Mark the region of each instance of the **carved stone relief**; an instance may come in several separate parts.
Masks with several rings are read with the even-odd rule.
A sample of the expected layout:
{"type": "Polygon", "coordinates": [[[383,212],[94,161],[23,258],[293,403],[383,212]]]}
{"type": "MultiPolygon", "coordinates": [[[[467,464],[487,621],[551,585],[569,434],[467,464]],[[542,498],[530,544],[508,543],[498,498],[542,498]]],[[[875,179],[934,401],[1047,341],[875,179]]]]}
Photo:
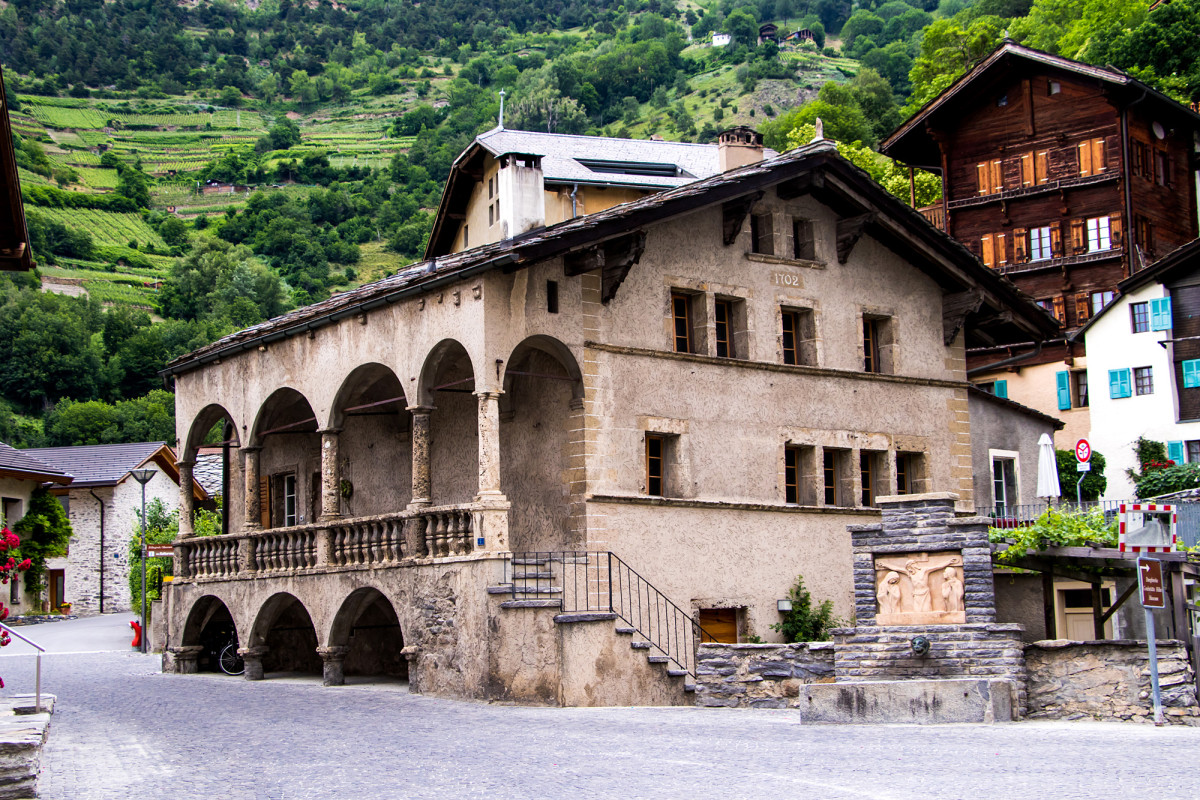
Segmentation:
{"type": "Polygon", "coordinates": [[[875,556],[876,592],[878,607],[876,617],[876,625],[889,626],[965,623],[964,588],[962,577],[962,556],[960,551],[946,551],[880,555],[875,556]]]}

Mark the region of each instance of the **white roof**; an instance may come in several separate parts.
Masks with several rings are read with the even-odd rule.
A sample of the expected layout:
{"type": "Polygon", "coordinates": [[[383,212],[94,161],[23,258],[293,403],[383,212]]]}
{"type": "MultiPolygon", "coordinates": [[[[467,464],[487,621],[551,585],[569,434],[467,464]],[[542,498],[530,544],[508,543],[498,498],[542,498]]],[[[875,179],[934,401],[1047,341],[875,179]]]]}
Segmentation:
{"type": "MultiPolygon", "coordinates": [[[[685,185],[693,181],[710,177],[720,172],[718,145],[639,139],[630,139],[532,132],[495,128],[478,136],[476,141],[495,156],[510,154],[527,154],[541,156],[545,183],[574,183],[669,188],[685,185]],[[674,165],[677,169],[674,176],[623,172],[621,165],[674,165]]],[[[778,156],[774,150],[764,149],[764,159],[778,156]]]]}

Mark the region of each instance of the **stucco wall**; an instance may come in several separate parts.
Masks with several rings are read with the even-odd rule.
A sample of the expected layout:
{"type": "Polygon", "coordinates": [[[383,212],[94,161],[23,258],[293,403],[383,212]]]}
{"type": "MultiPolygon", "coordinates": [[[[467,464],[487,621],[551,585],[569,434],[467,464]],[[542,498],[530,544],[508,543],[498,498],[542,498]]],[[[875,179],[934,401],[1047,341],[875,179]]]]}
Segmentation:
{"type": "Polygon", "coordinates": [[[992,461],[989,451],[998,450],[1016,453],[1019,494],[1016,502],[1008,505],[1032,504],[1038,502],[1037,495],[1038,440],[1042,434],[1049,434],[1053,439],[1055,432],[1052,425],[973,392],[968,397],[971,426],[972,457],[976,505],[980,508],[994,507],[995,501],[992,473],[992,461]]]}
{"type": "Polygon", "coordinates": [[[1139,469],[1133,449],[1139,437],[1165,442],[1200,439],[1200,422],[1179,423],[1170,351],[1159,344],[1170,338],[1171,331],[1150,331],[1133,334],[1129,304],[1164,297],[1167,293],[1161,284],[1152,282],[1119,299],[1087,330],[1086,339],[1089,354],[1088,379],[1091,390],[1091,429],[1089,439],[1093,448],[1105,455],[1107,484],[1103,498],[1113,500],[1134,498],[1134,485],[1126,475],[1126,469],[1139,469]],[[1129,368],[1132,394],[1129,398],[1111,399],[1109,388],[1109,370],[1129,368]],[[1137,395],[1133,385],[1132,368],[1149,366],[1152,370],[1153,394],[1137,395]]]}
{"type": "Polygon", "coordinates": [[[1107,394],[1107,382],[1101,387],[1088,379],[1089,397],[1089,406],[1059,410],[1055,377],[1057,372],[1082,370],[1087,366],[1088,358],[1077,355],[1071,365],[1062,361],[1021,367],[1013,372],[1007,369],[991,372],[972,373],[972,382],[984,382],[996,380],[1006,380],[1009,399],[1063,421],[1065,427],[1053,435],[1056,449],[1072,450],[1079,438],[1086,438],[1093,427],[1091,413],[1094,406],[1096,393],[1103,391],[1107,394]]]}
{"type": "Polygon", "coordinates": [[[1021,638],[1026,643],[1046,639],[1046,630],[1041,576],[1035,574],[996,572],[993,580],[996,604],[996,621],[1000,623],[1016,623],[1022,626],[1021,638]]]}
{"type": "Polygon", "coordinates": [[[339,443],[339,458],[342,463],[343,478],[350,481],[353,487],[352,497],[342,500],[341,512],[348,516],[362,516],[383,514],[405,507],[411,499],[411,436],[405,420],[398,413],[384,416],[349,417],[344,424],[339,443]]]}

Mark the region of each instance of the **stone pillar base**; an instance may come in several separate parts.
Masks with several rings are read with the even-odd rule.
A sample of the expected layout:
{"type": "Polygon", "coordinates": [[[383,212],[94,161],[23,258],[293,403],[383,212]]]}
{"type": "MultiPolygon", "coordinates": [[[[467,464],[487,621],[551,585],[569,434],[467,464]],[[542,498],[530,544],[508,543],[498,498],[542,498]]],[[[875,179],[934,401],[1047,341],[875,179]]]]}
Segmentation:
{"type": "Polygon", "coordinates": [[[183,646],[179,647],[172,647],[164,649],[163,664],[164,672],[174,672],[178,674],[196,674],[198,670],[198,658],[204,648],[200,646],[183,646]]]}
{"type": "Polygon", "coordinates": [[[326,647],[318,647],[317,651],[323,661],[323,686],[341,686],[345,684],[344,669],[344,663],[349,647],[345,646],[330,646],[326,647]]]}
{"type": "Polygon", "coordinates": [[[268,647],[263,646],[257,647],[239,648],[238,653],[243,657],[245,670],[244,671],[244,679],[251,681],[262,680],[264,677],[263,658],[268,651],[268,647]]]}

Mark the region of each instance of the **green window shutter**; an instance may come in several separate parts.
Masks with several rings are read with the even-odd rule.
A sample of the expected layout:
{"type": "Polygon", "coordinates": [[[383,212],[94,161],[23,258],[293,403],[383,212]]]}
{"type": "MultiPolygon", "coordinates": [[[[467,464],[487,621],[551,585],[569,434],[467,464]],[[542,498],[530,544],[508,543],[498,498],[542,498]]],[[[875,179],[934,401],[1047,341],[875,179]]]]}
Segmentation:
{"type": "Polygon", "coordinates": [[[1167,451],[1168,459],[1178,464],[1184,463],[1184,443],[1181,441],[1169,441],[1167,444],[1167,451]]]}
{"type": "Polygon", "coordinates": [[[1200,359],[1182,361],[1183,384],[1184,388],[1191,388],[1200,387],[1200,359]]]}
{"type": "Polygon", "coordinates": [[[1131,396],[1130,369],[1109,370],[1110,392],[1110,398],[1115,399],[1126,398],[1131,396]]]}
{"type": "Polygon", "coordinates": [[[994,382],[994,393],[996,397],[1007,398],[1007,380],[998,380],[994,382]]]}
{"type": "Polygon", "coordinates": [[[1169,330],[1173,327],[1172,322],[1171,299],[1167,296],[1166,298],[1154,299],[1150,301],[1151,329],[1155,331],[1169,330]]]}
{"type": "Polygon", "coordinates": [[[1059,410],[1067,410],[1071,408],[1070,384],[1068,371],[1058,371],[1056,374],[1056,382],[1058,405],[1059,410]]]}

